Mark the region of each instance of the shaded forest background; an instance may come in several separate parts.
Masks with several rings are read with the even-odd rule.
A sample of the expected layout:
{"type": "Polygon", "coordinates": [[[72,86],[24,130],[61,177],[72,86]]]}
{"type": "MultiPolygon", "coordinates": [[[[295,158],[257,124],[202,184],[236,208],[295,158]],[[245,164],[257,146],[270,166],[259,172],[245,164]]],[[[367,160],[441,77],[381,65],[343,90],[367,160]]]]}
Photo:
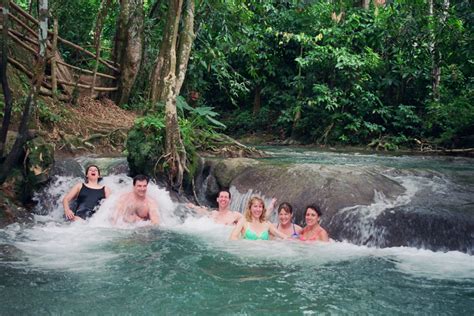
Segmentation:
{"type": "MultiPolygon", "coordinates": [[[[386,150],[405,148],[474,148],[474,53],[474,13],[472,0],[376,0],[372,1],[338,0],[315,1],[307,0],[270,1],[246,0],[239,1],[127,0],[82,0],[68,1],[50,0],[48,4],[51,30],[53,17],[58,20],[59,36],[82,47],[100,51],[102,58],[112,60],[121,65],[117,91],[97,93],[94,97],[111,99],[124,110],[131,111],[139,115],[128,135],[127,152],[129,159],[138,171],[157,167],[157,162],[162,162],[162,168],[171,170],[171,182],[181,186],[185,172],[191,172],[195,150],[215,148],[223,133],[236,137],[252,134],[269,134],[273,142],[286,143],[290,140],[305,144],[332,145],[360,145],[386,150]],[[170,135],[181,135],[172,140],[170,135]],[[169,121],[175,115],[176,122],[169,121]]],[[[39,119],[53,125],[60,124],[68,107],[57,101],[53,103],[43,102],[34,109],[41,112],[39,119]]],[[[86,59],[66,47],[59,46],[63,60],[77,67],[108,71],[95,59],[86,59]]],[[[38,4],[42,1],[18,0],[16,3],[34,16],[39,16],[38,4]]],[[[6,106],[0,99],[0,109],[6,106]]],[[[69,103],[79,102],[75,97],[69,103]]]]}
{"type": "MultiPolygon", "coordinates": [[[[469,144],[474,120],[473,97],[473,10],[471,1],[434,1],[431,15],[428,1],[389,1],[384,5],[375,6],[373,2],[367,10],[356,1],[199,1],[196,16],[196,35],[184,87],[181,94],[189,103],[212,106],[227,126],[226,132],[234,135],[264,131],[313,143],[366,144],[381,138],[394,145],[411,145],[414,138],[428,138],[444,146],[461,146],[469,144]],[[439,67],[440,77],[435,86],[434,67],[439,67]]],[[[150,73],[159,49],[167,7],[166,1],[144,1],[143,62],[129,100],[121,105],[127,109],[145,110],[152,105],[147,104],[150,73]]],[[[58,17],[61,36],[81,46],[93,47],[95,22],[102,1],[81,0],[65,3],[54,0],[50,2],[52,16],[58,17]]],[[[120,4],[113,0],[104,23],[102,47],[112,52],[120,4]]],[[[65,50],[63,55],[73,63],[79,62],[65,50]]],[[[17,1],[27,9],[29,1],[17,1]]]]}

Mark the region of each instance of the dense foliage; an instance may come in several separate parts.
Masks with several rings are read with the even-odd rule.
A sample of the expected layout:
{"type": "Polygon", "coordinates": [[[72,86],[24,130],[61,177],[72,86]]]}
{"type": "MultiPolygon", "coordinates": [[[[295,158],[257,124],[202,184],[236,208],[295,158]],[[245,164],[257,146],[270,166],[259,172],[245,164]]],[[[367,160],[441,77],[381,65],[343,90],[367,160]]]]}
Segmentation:
{"type": "Polygon", "coordinates": [[[309,143],[381,144],[389,150],[401,145],[415,145],[414,139],[427,140],[446,146],[473,146],[472,131],[474,127],[473,46],[473,9],[470,1],[451,1],[449,8],[443,9],[443,1],[434,1],[434,14],[430,16],[427,2],[398,0],[367,10],[353,5],[351,1],[265,1],[246,1],[214,11],[202,21],[189,71],[188,89],[200,91],[205,101],[227,115],[225,120],[229,133],[238,134],[266,131],[282,137],[292,137],[309,143]],[[440,86],[434,91],[432,85],[433,59],[438,55],[441,74],[440,86]]]}
{"type": "MultiPolygon", "coordinates": [[[[360,7],[360,1],[347,0],[305,1],[256,0],[230,1],[198,1],[195,27],[197,35],[188,68],[186,82],[180,94],[194,107],[213,107],[214,111],[222,114],[227,133],[237,136],[250,133],[269,132],[279,139],[292,138],[306,143],[363,145],[372,144],[388,149],[416,145],[415,141],[426,141],[446,147],[472,147],[474,143],[472,132],[474,128],[473,31],[474,17],[472,0],[433,0],[432,13],[427,0],[398,0],[372,1],[369,10],[360,7]],[[440,70],[439,84],[433,85],[435,68],[440,70]]],[[[167,6],[167,1],[144,1],[145,14],[144,47],[141,69],[133,90],[131,99],[125,107],[145,112],[157,106],[146,102],[150,85],[150,73],[159,49],[167,6]]],[[[79,0],[63,5],[61,1],[51,0],[52,14],[60,19],[60,35],[84,47],[93,44],[94,27],[101,0],[79,0]]],[[[104,26],[102,39],[104,50],[112,50],[119,5],[112,0],[104,26]]],[[[18,2],[26,7],[29,1],[23,0],[18,2]]]]}
{"type": "MultiPolygon", "coordinates": [[[[134,127],[130,130],[127,141],[127,155],[130,168],[136,173],[153,174],[157,175],[167,171],[165,170],[169,167],[165,164],[163,168],[160,162],[164,161],[166,156],[165,147],[165,119],[163,111],[157,111],[146,115],[136,120],[134,127]]],[[[212,108],[208,107],[190,107],[182,97],[179,97],[177,103],[180,114],[179,126],[188,159],[188,176],[194,175],[198,164],[196,153],[196,149],[207,150],[212,148],[209,147],[218,136],[217,130],[224,128],[226,127],[217,120],[218,113],[214,112],[212,108]]]]}

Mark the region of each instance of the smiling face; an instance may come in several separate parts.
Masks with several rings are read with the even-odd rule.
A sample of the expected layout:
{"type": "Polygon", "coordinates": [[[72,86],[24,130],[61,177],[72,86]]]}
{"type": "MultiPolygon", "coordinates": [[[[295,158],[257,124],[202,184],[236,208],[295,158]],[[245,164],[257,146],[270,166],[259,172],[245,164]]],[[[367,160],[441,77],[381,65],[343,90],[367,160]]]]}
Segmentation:
{"type": "Polygon", "coordinates": [[[278,215],[279,223],[284,226],[291,222],[292,216],[292,214],[286,210],[282,208],[281,210],[280,208],[278,215]]]}
{"type": "Polygon", "coordinates": [[[220,191],[218,197],[217,196],[217,201],[219,208],[224,210],[227,209],[230,203],[230,199],[229,192],[225,191],[220,191]]]}
{"type": "Polygon", "coordinates": [[[309,208],[308,207],[305,215],[305,219],[307,226],[312,226],[316,225],[319,221],[319,216],[315,209],[309,208]]]}
{"type": "Polygon", "coordinates": [[[94,179],[98,179],[100,176],[100,172],[97,166],[93,165],[91,165],[87,167],[86,172],[86,178],[89,180],[94,179]]]}
{"type": "Polygon", "coordinates": [[[146,196],[148,181],[146,180],[137,180],[134,185],[133,187],[133,191],[136,196],[142,198],[146,196]]]}
{"type": "Polygon", "coordinates": [[[262,202],[260,201],[255,201],[251,204],[250,209],[250,210],[252,218],[256,219],[260,219],[263,213],[264,206],[262,202]]]}
{"type": "Polygon", "coordinates": [[[260,222],[264,222],[265,220],[265,216],[266,210],[264,205],[264,201],[258,197],[252,197],[249,201],[244,215],[247,221],[251,222],[255,219],[259,220],[260,222]]]}

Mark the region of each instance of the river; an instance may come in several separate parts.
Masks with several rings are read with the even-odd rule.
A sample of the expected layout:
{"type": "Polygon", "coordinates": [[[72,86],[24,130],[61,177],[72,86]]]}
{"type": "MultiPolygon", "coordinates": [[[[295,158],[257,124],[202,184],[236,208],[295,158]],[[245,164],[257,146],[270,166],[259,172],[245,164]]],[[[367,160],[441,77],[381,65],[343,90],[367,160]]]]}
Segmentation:
{"type": "MultiPolygon", "coordinates": [[[[435,251],[412,247],[380,247],[361,245],[345,240],[325,244],[284,241],[253,242],[228,240],[231,228],[214,224],[209,219],[195,217],[181,205],[172,201],[167,191],[153,184],[149,185],[149,193],[159,201],[163,224],[159,229],[139,225],[112,226],[109,220],[118,193],[131,189],[131,180],[122,173],[105,176],[104,181],[114,192],[92,219],[82,223],[65,223],[62,219],[61,197],[79,178],[64,172],[55,178],[44,192],[39,193],[34,224],[13,224],[0,231],[0,315],[20,314],[37,315],[64,314],[139,315],[158,314],[258,314],[386,314],[395,315],[418,314],[469,315],[474,311],[474,256],[459,251],[435,251]]],[[[416,168],[436,169],[444,180],[432,179],[435,190],[443,190],[443,180],[465,188],[455,191],[464,199],[469,200],[468,188],[473,180],[472,160],[461,158],[393,157],[370,155],[325,153],[314,151],[287,151],[283,149],[272,149],[272,159],[338,164],[374,164],[393,169],[416,168]]],[[[233,195],[233,205],[241,204],[240,197],[233,195]]],[[[91,159],[100,165],[105,162],[91,159]]],[[[86,158],[78,162],[84,165],[86,158]]]]}

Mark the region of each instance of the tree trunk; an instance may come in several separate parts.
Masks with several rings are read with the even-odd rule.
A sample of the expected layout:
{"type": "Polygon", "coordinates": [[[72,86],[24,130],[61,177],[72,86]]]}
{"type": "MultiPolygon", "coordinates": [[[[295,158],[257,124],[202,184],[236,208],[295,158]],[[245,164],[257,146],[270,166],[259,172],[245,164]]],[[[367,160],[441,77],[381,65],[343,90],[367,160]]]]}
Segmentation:
{"type": "MultiPolygon", "coordinates": [[[[155,62],[155,66],[150,78],[150,82],[152,83],[149,95],[149,99],[156,105],[157,102],[166,102],[167,94],[165,91],[167,83],[166,79],[171,71],[176,77],[176,44],[180,17],[182,8],[183,0],[170,0],[169,5],[167,19],[159,54],[155,62]],[[171,65],[171,51],[174,51],[173,61],[173,65],[171,65]]],[[[177,82],[173,82],[173,88],[176,83],[177,82]]]]}
{"type": "Polygon", "coordinates": [[[261,89],[260,85],[257,85],[255,88],[254,96],[253,109],[253,114],[255,115],[259,113],[261,106],[261,89]]]}
{"type": "Polygon", "coordinates": [[[130,6],[129,4],[129,0],[120,0],[120,13],[117,22],[115,35],[114,42],[114,46],[112,54],[112,60],[117,64],[122,64],[122,62],[127,33],[127,27],[129,15],[130,6]]]}
{"type": "Polygon", "coordinates": [[[195,38],[194,27],[194,19],[195,5],[194,0],[186,0],[183,22],[183,29],[179,36],[179,44],[177,64],[177,76],[176,91],[176,95],[179,95],[182,85],[184,81],[189,59],[193,43],[195,38]]]}
{"type": "Polygon", "coordinates": [[[39,0],[39,30],[38,34],[39,38],[39,51],[34,73],[35,75],[32,82],[29,94],[25,103],[16,140],[11,150],[0,169],[0,184],[3,184],[11,170],[17,164],[22,152],[24,144],[26,143],[28,135],[28,122],[33,108],[36,104],[36,97],[40,89],[44,74],[45,62],[46,58],[47,42],[48,18],[48,0],[39,0]]]}
{"type": "Polygon", "coordinates": [[[167,24],[167,32],[169,35],[165,37],[169,42],[163,45],[169,49],[168,54],[168,61],[162,64],[167,66],[162,68],[168,70],[163,82],[163,90],[162,94],[165,98],[166,139],[166,161],[169,167],[168,175],[171,186],[177,189],[181,189],[186,165],[186,152],[181,137],[178,123],[178,119],[176,107],[176,98],[178,94],[176,87],[177,82],[176,71],[177,54],[176,49],[178,30],[183,1],[181,0],[171,0],[168,13],[167,24]]]}
{"type": "Polygon", "coordinates": [[[57,67],[56,58],[57,48],[58,26],[58,21],[56,17],[54,20],[53,34],[52,51],[52,56],[50,61],[51,67],[51,82],[52,90],[51,88],[53,101],[55,104],[57,101],[57,67]]]}
{"type": "Polygon", "coordinates": [[[107,14],[108,9],[110,5],[111,0],[103,0],[100,7],[96,22],[94,39],[95,47],[95,63],[92,80],[90,92],[90,96],[93,97],[95,84],[96,84],[97,74],[99,64],[101,45],[101,37],[103,26],[103,22],[107,14]]]}
{"type": "Polygon", "coordinates": [[[294,115],[292,127],[291,138],[294,139],[296,138],[296,129],[297,125],[301,119],[301,107],[299,106],[297,106],[295,110],[295,114],[294,115]]]}
{"type": "Polygon", "coordinates": [[[0,159],[3,158],[6,142],[7,135],[10,123],[11,117],[12,106],[13,102],[11,92],[9,87],[7,75],[8,55],[8,31],[9,21],[8,17],[9,9],[9,0],[2,0],[2,39],[0,44],[1,48],[0,69],[0,78],[3,92],[4,96],[4,113],[2,122],[2,126],[0,130],[0,159]]]}
{"type": "Polygon", "coordinates": [[[154,70],[150,77],[151,87],[149,94],[149,98],[155,105],[159,102],[165,105],[166,134],[165,145],[165,162],[168,167],[168,172],[169,182],[174,189],[181,190],[185,171],[186,171],[187,156],[180,133],[176,105],[176,100],[182,86],[184,80],[192,46],[195,37],[194,28],[194,16],[195,6],[193,0],[186,0],[185,8],[183,13],[183,0],[170,0],[168,8],[167,20],[165,25],[163,37],[159,53],[156,59],[154,70]],[[183,19],[181,31],[179,34],[179,47],[177,50],[178,40],[178,31],[181,15],[183,15],[183,19]]]}
{"type": "Polygon", "coordinates": [[[370,6],[370,0],[361,0],[361,7],[365,9],[366,10],[368,10],[370,6]]]}
{"type": "Polygon", "coordinates": [[[125,43],[122,48],[125,51],[121,54],[123,58],[120,62],[121,68],[119,80],[119,88],[116,99],[118,106],[127,103],[130,95],[131,90],[135,82],[140,66],[142,58],[143,40],[143,25],[144,21],[143,0],[130,0],[129,5],[130,5],[129,14],[127,22],[127,26],[125,32],[125,43]]]}
{"type": "MultiPolygon", "coordinates": [[[[437,46],[436,36],[435,38],[434,30],[431,31],[431,42],[429,46],[432,59],[432,88],[433,100],[438,101],[440,97],[439,87],[441,80],[441,71],[442,55],[440,51],[437,46]]],[[[439,18],[439,24],[441,28],[446,21],[450,4],[450,0],[443,0],[442,10],[442,14],[439,18]]],[[[434,22],[435,16],[433,0],[429,0],[429,15],[434,22]]]]}
{"type": "MultiPolygon", "coordinates": [[[[296,129],[297,125],[301,119],[302,114],[301,113],[301,100],[303,93],[303,83],[301,82],[302,76],[302,67],[300,63],[298,66],[298,78],[299,78],[297,99],[298,103],[298,104],[295,109],[295,112],[293,120],[292,130],[291,134],[291,138],[294,139],[296,138],[296,129]]],[[[302,58],[304,50],[302,44],[300,47],[300,53],[299,57],[302,58]]]]}

